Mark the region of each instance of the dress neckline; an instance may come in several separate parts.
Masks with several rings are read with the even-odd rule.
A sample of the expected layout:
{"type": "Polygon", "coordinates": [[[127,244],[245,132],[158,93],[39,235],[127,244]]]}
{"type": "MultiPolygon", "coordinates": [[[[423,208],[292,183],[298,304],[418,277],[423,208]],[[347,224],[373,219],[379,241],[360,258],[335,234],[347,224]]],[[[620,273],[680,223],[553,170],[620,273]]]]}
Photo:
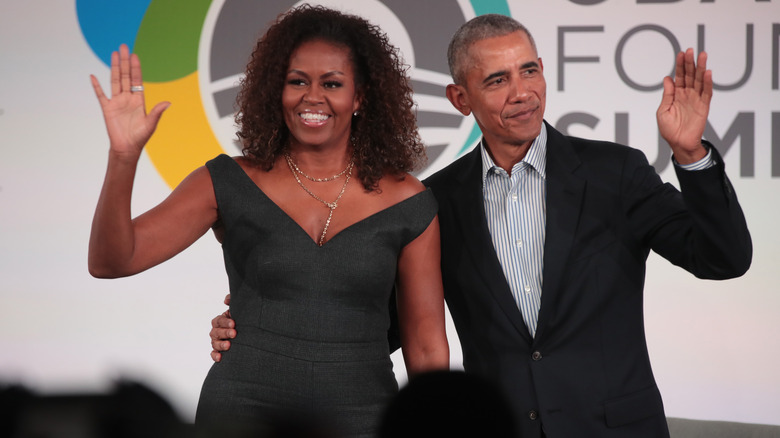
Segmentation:
{"type": "Polygon", "coordinates": [[[333,235],[320,246],[317,241],[310,236],[300,224],[296,221],[280,206],[263,191],[257,184],[246,172],[241,165],[237,163],[235,159],[226,155],[229,159],[239,170],[248,183],[256,189],[258,193],[276,209],[302,233],[306,236],[307,240],[311,242],[316,248],[324,248],[332,241],[345,232],[377,217],[430,192],[430,187],[395,203],[352,223],[333,235]]]}

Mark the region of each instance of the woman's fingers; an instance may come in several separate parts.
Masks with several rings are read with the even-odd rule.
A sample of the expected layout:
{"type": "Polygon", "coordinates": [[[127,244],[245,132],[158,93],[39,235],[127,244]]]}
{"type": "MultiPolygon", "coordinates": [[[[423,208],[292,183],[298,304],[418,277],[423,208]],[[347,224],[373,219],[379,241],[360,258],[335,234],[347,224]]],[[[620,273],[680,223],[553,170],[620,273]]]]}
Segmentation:
{"type": "Polygon", "coordinates": [[[125,44],[121,44],[119,51],[120,77],[120,92],[130,92],[131,82],[130,55],[128,46],[125,44]]]}
{"type": "Polygon", "coordinates": [[[107,100],[103,90],[98,80],[94,75],[90,75],[90,80],[94,91],[97,98],[101,106],[103,106],[107,100]]]}
{"type": "Polygon", "coordinates": [[[113,51],[111,57],[111,97],[117,96],[121,92],[120,73],[120,69],[119,54],[117,51],[113,51]]]}

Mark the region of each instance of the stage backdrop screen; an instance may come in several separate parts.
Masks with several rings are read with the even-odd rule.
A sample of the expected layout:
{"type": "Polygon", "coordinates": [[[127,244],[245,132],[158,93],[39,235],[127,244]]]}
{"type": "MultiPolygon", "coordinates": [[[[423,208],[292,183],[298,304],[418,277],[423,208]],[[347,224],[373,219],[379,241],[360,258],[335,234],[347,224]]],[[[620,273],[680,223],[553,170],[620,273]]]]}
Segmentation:
{"type": "MultiPolygon", "coordinates": [[[[209,320],[226,309],[222,302],[228,288],[220,247],[211,232],[169,262],[127,279],[96,280],[87,273],[87,247],[92,216],[105,171],[109,143],[88,75],[95,74],[108,90],[110,52],[125,42],[142,58],[148,106],[165,99],[173,102],[139,163],[132,210],[137,215],[161,201],[185,175],[219,153],[238,155],[233,116],[237,86],[253,44],[271,20],[297,3],[291,0],[138,0],[118,2],[82,0],[74,1],[5,1],[0,4],[0,384],[22,384],[41,393],[105,391],[120,378],[144,382],[169,400],[187,422],[193,418],[200,386],[210,366],[209,320]]],[[[754,254],[751,270],[741,278],[720,282],[699,280],[657,256],[649,256],[645,294],[645,324],[652,362],[669,416],[780,424],[780,296],[778,292],[780,240],[776,222],[780,212],[780,0],[331,0],[318,3],[359,14],[380,26],[402,53],[414,87],[421,135],[427,147],[429,162],[416,176],[423,178],[470,150],[481,135],[473,119],[459,114],[444,97],[450,79],[445,54],[450,35],[469,18],[486,13],[510,14],[534,33],[547,83],[546,120],[565,134],[621,142],[642,150],[664,179],[676,185],[668,148],[659,138],[655,121],[664,76],[672,74],[675,52],[689,47],[709,52],[708,66],[714,71],[715,92],[705,136],[721,151],[753,236],[754,254]]],[[[463,366],[456,332],[448,320],[453,369],[463,366]]],[[[407,380],[401,356],[394,354],[395,371],[401,385],[407,380]]]]}

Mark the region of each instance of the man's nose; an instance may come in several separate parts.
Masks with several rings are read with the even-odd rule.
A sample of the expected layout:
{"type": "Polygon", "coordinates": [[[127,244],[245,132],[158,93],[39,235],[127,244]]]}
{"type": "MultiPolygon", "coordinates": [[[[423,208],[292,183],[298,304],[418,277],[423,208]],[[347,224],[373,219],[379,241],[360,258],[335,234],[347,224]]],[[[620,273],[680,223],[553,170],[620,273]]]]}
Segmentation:
{"type": "Polygon", "coordinates": [[[510,92],[509,97],[511,101],[523,101],[527,98],[529,91],[528,83],[527,85],[524,80],[518,79],[513,79],[510,84],[510,92]]]}

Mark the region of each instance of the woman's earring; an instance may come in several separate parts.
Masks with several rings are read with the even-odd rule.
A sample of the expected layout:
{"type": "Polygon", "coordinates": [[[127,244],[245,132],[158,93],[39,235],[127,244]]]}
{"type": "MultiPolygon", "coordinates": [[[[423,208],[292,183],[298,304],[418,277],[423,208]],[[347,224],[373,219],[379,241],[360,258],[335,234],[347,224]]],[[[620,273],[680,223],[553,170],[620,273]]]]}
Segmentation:
{"type": "Polygon", "coordinates": [[[357,117],[359,114],[358,110],[357,112],[356,110],[353,114],[354,117],[357,117]]]}

